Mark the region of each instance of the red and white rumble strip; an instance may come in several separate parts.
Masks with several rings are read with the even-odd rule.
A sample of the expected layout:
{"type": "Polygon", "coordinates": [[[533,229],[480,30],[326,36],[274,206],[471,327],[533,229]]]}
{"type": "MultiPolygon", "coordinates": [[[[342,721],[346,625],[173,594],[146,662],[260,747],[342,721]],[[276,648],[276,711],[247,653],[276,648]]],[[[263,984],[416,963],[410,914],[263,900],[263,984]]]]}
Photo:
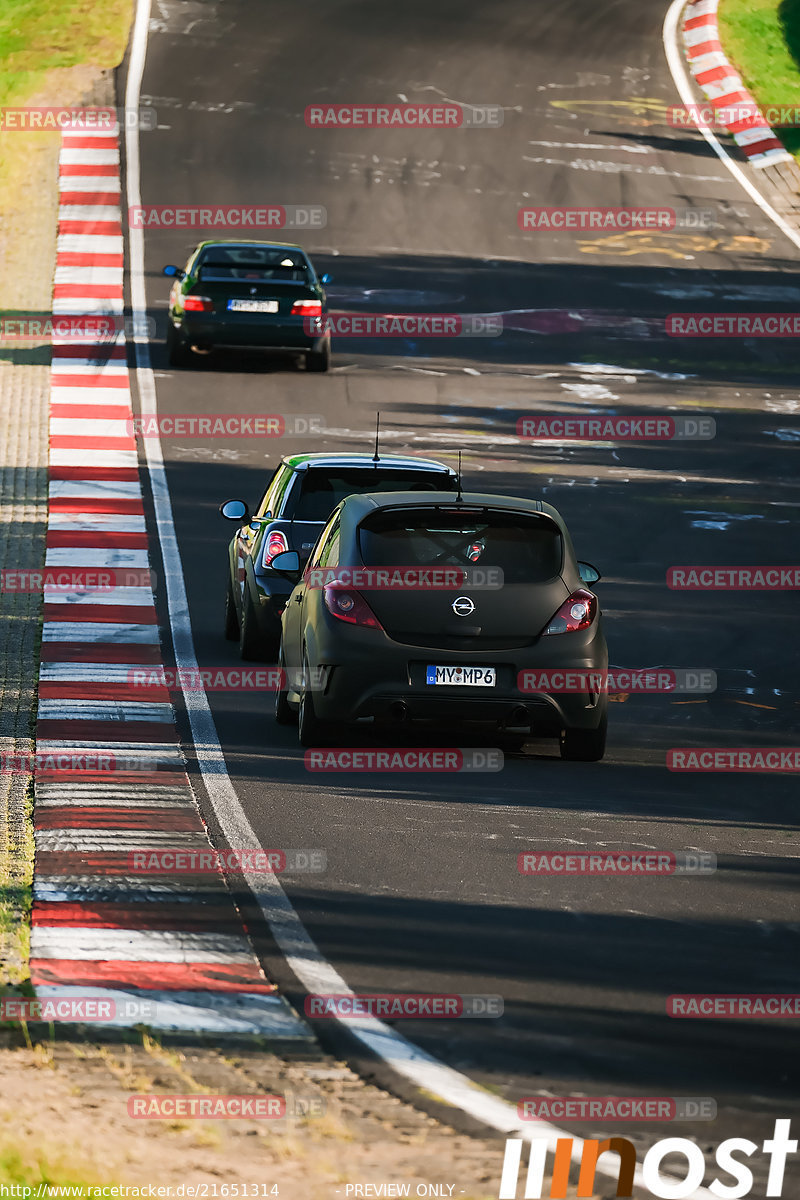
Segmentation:
{"type": "MultiPolygon", "coordinates": [[[[145,1024],[164,1029],[266,1034],[278,1038],[307,1038],[309,1032],[262,974],[221,872],[157,874],[130,870],[130,852],[155,847],[209,849],[209,839],[189,785],[167,688],[144,695],[128,682],[135,667],[161,665],[158,624],[151,586],[133,586],[107,591],[46,592],[37,733],[36,836],[31,976],[38,998],[111,1001],[118,1023],[129,1023],[131,1012],[147,1012],[145,1024]]],[[[54,339],[51,375],[49,521],[45,566],[74,568],[148,568],[149,560],[123,332],[115,342],[54,339]]],[[[123,268],[118,131],[64,132],[60,160],[60,205],[53,313],[74,315],[123,313],[123,268]]]]}
{"type": "MultiPolygon", "coordinates": [[[[757,104],[726,57],[721,44],[717,21],[718,0],[694,0],[685,7],[684,40],[691,70],[697,83],[715,110],[730,109],[751,112],[757,111],[757,104]]],[[[760,168],[793,160],[768,124],[753,126],[752,121],[744,119],[725,124],[728,130],[747,157],[751,166],[760,168]]]]}

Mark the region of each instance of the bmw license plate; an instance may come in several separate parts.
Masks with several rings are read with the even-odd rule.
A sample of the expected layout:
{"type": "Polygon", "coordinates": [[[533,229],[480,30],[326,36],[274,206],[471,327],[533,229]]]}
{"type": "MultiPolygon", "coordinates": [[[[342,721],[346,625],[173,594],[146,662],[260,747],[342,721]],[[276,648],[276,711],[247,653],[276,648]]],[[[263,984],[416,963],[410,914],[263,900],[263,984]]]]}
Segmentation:
{"type": "Polygon", "coordinates": [[[495,687],[496,683],[496,668],[492,667],[466,666],[446,666],[428,665],[426,669],[426,681],[427,685],[495,687]]]}
{"type": "Polygon", "coordinates": [[[279,301],[273,300],[229,299],[227,307],[231,311],[254,313],[278,313],[279,309],[279,301]]]}

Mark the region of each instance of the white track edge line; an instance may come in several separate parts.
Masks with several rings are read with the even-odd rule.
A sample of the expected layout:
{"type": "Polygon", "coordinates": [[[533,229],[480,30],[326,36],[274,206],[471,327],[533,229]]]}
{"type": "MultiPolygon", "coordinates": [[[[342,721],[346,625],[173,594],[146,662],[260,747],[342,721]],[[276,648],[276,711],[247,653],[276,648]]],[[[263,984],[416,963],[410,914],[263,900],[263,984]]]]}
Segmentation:
{"type": "MultiPolygon", "coordinates": [[[[413,1084],[498,1131],[529,1141],[545,1139],[552,1151],[560,1137],[573,1138],[572,1161],[581,1161],[584,1141],[546,1121],[520,1122],[515,1107],[478,1087],[471,1079],[416,1047],[401,1034],[374,1018],[341,1022],[371,1052],[413,1084]]],[[[180,671],[199,671],[194,647],[187,596],[160,438],[144,438],[144,449],[166,582],[166,599],[176,664],[180,671]]],[[[271,932],[293,973],[308,991],[355,995],[312,940],[276,877],[242,872],[269,925],[271,932]]],[[[199,769],[220,826],[230,845],[239,849],[261,848],[230,779],[215,724],[205,691],[188,689],[181,685],[199,769]]],[[[138,106],[146,53],[151,0],[137,0],[124,104],[132,109],[138,106]]],[[[148,342],[140,333],[131,338],[135,354],[135,371],[142,415],[157,416],[157,398],[148,342]]],[[[131,305],[136,329],[136,315],[147,311],[144,265],[144,230],[129,227],[131,305]]],[[[141,164],[138,131],[126,128],[126,175],[128,208],[141,204],[141,164]]],[[[620,1164],[617,1156],[607,1155],[609,1162],[598,1160],[597,1173],[617,1178],[620,1164]]],[[[713,1193],[700,1186],[685,1200],[711,1200],[713,1193]]],[[[633,1178],[638,1187],[646,1187],[639,1164],[633,1178]]],[[[662,1176],[665,1182],[675,1182],[674,1177],[662,1176]]]]}
{"type": "Polygon", "coordinates": [[[679,22],[684,9],[690,0],[672,0],[664,21],[662,33],[664,49],[673,80],[682,100],[692,115],[695,124],[715,153],[751,198],[796,247],[800,250],[800,235],[779,214],[733,160],[711,130],[700,124],[694,111],[695,99],[680,49],[679,32],[679,22]]]}

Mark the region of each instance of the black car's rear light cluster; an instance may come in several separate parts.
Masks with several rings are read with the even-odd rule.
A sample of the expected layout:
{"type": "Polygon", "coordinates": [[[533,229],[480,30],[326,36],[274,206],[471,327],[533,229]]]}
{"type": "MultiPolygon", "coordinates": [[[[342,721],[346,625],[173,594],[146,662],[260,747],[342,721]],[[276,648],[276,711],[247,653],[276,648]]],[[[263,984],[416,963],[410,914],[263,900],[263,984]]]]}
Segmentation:
{"type": "Polygon", "coordinates": [[[298,315],[306,317],[319,317],[322,313],[322,304],[321,300],[301,299],[294,301],[291,310],[291,315],[298,315]]]}
{"type": "Polygon", "coordinates": [[[213,312],[213,301],[211,298],[195,295],[188,295],[184,297],[183,304],[184,311],[189,312],[213,312]]]}
{"type": "Polygon", "coordinates": [[[267,538],[263,556],[263,566],[268,567],[277,555],[289,550],[288,542],[284,534],[280,531],[274,531],[269,534],[267,538]]]}
{"type": "Polygon", "coordinates": [[[575,632],[589,628],[595,619],[598,607],[597,598],[594,594],[584,589],[576,589],[559,609],[544,630],[544,634],[558,634],[570,632],[575,632]]]}
{"type": "Polygon", "coordinates": [[[323,592],[324,603],[329,612],[336,618],[350,624],[381,629],[381,624],[364,598],[359,591],[333,583],[324,587],[323,592]]]}

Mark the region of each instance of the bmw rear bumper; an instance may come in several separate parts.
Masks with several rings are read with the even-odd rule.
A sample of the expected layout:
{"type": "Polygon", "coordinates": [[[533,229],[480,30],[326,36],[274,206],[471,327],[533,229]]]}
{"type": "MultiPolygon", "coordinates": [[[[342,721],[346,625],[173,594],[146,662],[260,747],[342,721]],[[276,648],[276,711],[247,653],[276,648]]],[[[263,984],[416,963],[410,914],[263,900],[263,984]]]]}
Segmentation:
{"type": "Polygon", "coordinates": [[[313,336],[306,331],[303,318],[275,320],[244,321],[221,318],[208,319],[201,314],[184,314],[177,326],[181,336],[188,344],[236,348],[268,349],[278,353],[296,353],[321,351],[330,335],[313,336]]]}

